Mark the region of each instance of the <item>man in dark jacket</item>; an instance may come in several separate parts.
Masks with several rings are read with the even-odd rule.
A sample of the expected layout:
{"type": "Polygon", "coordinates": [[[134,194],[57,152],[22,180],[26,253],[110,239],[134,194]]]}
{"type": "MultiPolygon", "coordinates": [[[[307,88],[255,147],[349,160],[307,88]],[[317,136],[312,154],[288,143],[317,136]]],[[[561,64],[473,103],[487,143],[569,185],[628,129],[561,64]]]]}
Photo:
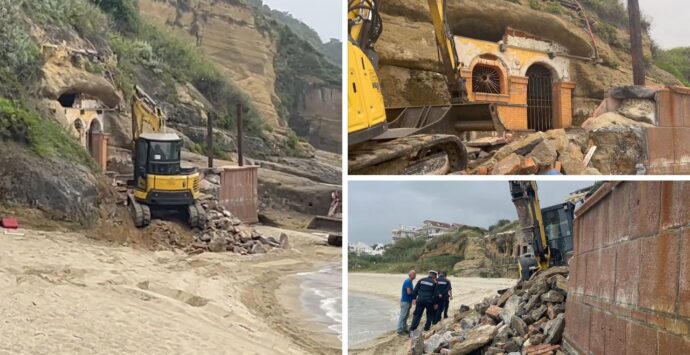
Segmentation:
{"type": "Polygon", "coordinates": [[[426,321],[424,327],[424,331],[428,331],[435,317],[435,313],[438,308],[437,300],[438,298],[438,294],[436,282],[437,272],[431,269],[428,276],[419,280],[416,285],[413,291],[413,304],[416,306],[413,314],[413,318],[410,330],[411,332],[416,330],[421,320],[422,315],[426,309],[426,321]]]}
{"type": "Polygon", "coordinates": [[[444,318],[448,318],[448,314],[449,302],[452,297],[452,288],[450,280],[448,280],[445,271],[442,271],[439,273],[439,277],[437,281],[438,301],[439,306],[435,316],[434,324],[438,323],[441,319],[442,315],[444,315],[444,318]]]}

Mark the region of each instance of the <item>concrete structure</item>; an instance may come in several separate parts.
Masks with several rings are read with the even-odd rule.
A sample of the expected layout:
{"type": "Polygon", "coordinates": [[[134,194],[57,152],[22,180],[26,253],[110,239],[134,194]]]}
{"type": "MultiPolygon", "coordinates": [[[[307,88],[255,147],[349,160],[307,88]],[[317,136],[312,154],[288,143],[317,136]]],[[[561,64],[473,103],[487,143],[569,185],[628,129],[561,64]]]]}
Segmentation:
{"type": "Polygon", "coordinates": [[[655,98],[656,103],[657,127],[647,129],[647,148],[648,160],[646,164],[648,174],[690,174],[690,88],[678,87],[667,87],[657,92],[655,98]]]}
{"type": "Polygon", "coordinates": [[[64,93],[58,100],[50,103],[50,108],[55,115],[58,121],[62,122],[72,136],[76,138],[81,145],[88,150],[91,155],[104,170],[106,168],[107,156],[107,147],[108,139],[103,130],[103,114],[106,109],[100,100],[84,94],[76,93],[64,93]]]}
{"type": "Polygon", "coordinates": [[[404,226],[402,225],[398,228],[393,230],[392,233],[392,240],[395,241],[400,239],[418,237],[419,233],[418,227],[408,226],[404,226]]]}
{"type": "Polygon", "coordinates": [[[651,182],[618,182],[605,184],[576,211],[574,240],[576,253],[570,263],[569,293],[567,301],[564,346],[575,354],[690,354],[690,206],[690,182],[651,182]]]}
{"type": "Polygon", "coordinates": [[[576,85],[571,80],[569,70],[571,58],[564,47],[527,33],[508,28],[502,41],[494,42],[458,36],[455,37],[456,46],[464,66],[460,75],[466,79],[470,101],[495,103],[499,105],[499,114],[508,130],[524,130],[531,129],[543,131],[558,128],[566,128],[572,126],[572,93],[576,85]]]}

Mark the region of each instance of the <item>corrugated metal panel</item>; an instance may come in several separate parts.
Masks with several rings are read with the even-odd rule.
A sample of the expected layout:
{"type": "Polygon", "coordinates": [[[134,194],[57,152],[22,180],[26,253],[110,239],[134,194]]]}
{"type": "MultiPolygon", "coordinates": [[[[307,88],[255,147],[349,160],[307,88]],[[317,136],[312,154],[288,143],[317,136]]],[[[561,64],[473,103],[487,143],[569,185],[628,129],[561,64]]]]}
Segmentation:
{"type": "Polygon", "coordinates": [[[221,174],[221,183],[219,191],[219,199],[223,206],[245,223],[258,223],[258,166],[245,166],[243,167],[223,167],[221,174]]]}

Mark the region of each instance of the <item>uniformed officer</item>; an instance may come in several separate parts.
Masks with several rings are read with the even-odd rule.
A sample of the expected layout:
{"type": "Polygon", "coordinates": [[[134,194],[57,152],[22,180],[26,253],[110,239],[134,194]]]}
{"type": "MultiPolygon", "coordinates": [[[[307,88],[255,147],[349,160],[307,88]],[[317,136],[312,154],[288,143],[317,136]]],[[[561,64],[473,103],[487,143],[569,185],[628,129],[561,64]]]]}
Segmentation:
{"type": "Polygon", "coordinates": [[[448,318],[448,314],[449,302],[452,297],[452,288],[450,280],[447,279],[446,271],[442,271],[439,273],[439,277],[437,281],[438,295],[439,300],[438,301],[439,305],[434,323],[434,324],[438,323],[441,319],[442,315],[444,315],[444,318],[448,318]]]}
{"type": "Polygon", "coordinates": [[[433,270],[430,270],[428,276],[419,280],[416,285],[413,291],[413,304],[416,306],[413,314],[413,318],[410,331],[416,330],[421,320],[422,315],[426,309],[426,321],[424,327],[424,331],[428,331],[435,317],[435,312],[438,308],[437,300],[438,298],[438,294],[436,282],[437,272],[433,270]]]}

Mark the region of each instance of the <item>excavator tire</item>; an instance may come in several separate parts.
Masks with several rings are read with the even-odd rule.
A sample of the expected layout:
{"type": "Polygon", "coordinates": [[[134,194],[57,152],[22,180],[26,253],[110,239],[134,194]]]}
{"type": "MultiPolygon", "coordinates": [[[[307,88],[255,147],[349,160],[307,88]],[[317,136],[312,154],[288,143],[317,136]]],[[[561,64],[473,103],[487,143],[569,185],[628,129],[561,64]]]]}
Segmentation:
{"type": "Polygon", "coordinates": [[[350,174],[357,175],[421,175],[440,174],[459,171],[467,168],[468,158],[466,149],[461,139],[453,135],[431,134],[422,134],[403,137],[386,141],[370,141],[361,145],[353,147],[350,151],[348,164],[350,174]]]}

